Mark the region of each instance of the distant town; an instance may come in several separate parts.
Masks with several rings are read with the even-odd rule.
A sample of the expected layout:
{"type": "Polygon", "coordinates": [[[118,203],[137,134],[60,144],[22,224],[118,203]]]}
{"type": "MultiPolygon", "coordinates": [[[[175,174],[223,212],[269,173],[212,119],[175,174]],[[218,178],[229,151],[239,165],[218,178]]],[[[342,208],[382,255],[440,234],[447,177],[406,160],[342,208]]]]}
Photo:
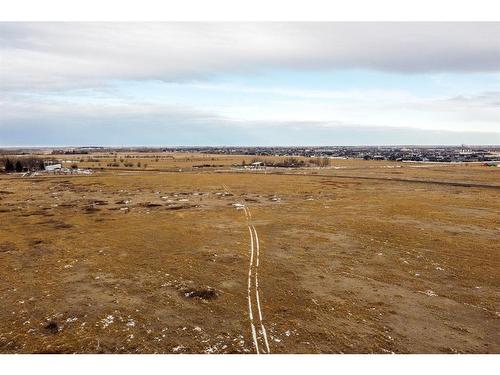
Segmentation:
{"type": "Polygon", "coordinates": [[[460,146],[335,146],[301,147],[285,147],[281,146],[269,147],[261,147],[255,146],[243,147],[221,146],[217,147],[197,146],[162,147],[105,147],[91,146],[87,147],[39,148],[8,148],[0,149],[0,155],[28,155],[33,153],[58,155],[65,154],[91,154],[97,152],[142,152],[147,153],[170,152],[187,152],[212,154],[263,156],[300,157],[354,159],[421,162],[438,162],[442,163],[457,162],[490,162],[495,163],[500,161],[500,146],[470,146],[462,145],[460,146]]]}
{"type": "Polygon", "coordinates": [[[500,161],[500,146],[476,147],[461,146],[433,147],[400,146],[382,147],[361,146],[357,147],[337,146],[330,146],[326,147],[231,147],[209,148],[189,148],[168,149],[171,151],[179,151],[202,152],[220,154],[249,155],[264,156],[311,157],[350,158],[354,159],[429,162],[479,162],[500,161]]]}

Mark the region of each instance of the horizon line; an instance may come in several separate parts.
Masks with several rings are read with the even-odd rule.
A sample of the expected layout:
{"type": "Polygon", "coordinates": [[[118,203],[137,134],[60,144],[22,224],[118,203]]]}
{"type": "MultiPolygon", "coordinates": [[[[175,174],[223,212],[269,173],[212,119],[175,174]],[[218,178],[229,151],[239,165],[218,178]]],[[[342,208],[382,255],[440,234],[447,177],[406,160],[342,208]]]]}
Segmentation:
{"type": "Polygon", "coordinates": [[[4,146],[0,145],[0,150],[2,149],[43,148],[123,148],[232,148],[255,148],[259,147],[264,148],[287,147],[294,148],[302,148],[307,147],[311,148],[332,147],[459,147],[463,146],[472,147],[500,147],[500,144],[468,144],[462,143],[464,144],[378,144],[334,145],[335,144],[327,145],[233,145],[229,144],[223,145],[41,145],[22,145],[4,146]]]}

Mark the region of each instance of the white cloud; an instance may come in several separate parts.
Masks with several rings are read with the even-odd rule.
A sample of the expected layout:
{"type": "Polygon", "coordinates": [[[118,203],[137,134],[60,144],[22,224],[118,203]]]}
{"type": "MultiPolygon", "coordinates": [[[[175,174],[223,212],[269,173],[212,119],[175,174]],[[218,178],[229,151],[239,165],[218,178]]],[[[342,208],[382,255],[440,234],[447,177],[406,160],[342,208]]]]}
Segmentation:
{"type": "Polygon", "coordinates": [[[112,79],[159,79],[169,81],[178,81],[203,78],[226,73],[239,73],[271,68],[320,69],[362,68],[398,72],[438,72],[447,71],[470,72],[500,72],[500,23],[259,23],[253,24],[229,23],[1,23],[0,28],[0,79],[4,89],[49,88],[86,86],[93,87],[112,79]]]}
{"type": "Polygon", "coordinates": [[[60,140],[58,144],[224,144],[307,144],[417,143],[455,141],[466,143],[499,142],[500,95],[497,80],[475,81],[473,72],[488,72],[490,77],[500,77],[500,23],[268,23],[252,24],[230,23],[0,23],[0,144],[42,144],[47,140],[60,140]],[[472,79],[444,79],[439,85],[458,85],[437,93],[428,88],[420,92],[402,84],[386,86],[381,74],[370,86],[340,85],[343,89],[314,88],[314,83],[294,85],[293,78],[282,86],[278,80],[253,85],[249,77],[241,83],[222,83],[213,76],[265,72],[269,69],[323,71],[343,68],[403,73],[430,73],[436,80],[450,72],[458,72],[472,79]]]}

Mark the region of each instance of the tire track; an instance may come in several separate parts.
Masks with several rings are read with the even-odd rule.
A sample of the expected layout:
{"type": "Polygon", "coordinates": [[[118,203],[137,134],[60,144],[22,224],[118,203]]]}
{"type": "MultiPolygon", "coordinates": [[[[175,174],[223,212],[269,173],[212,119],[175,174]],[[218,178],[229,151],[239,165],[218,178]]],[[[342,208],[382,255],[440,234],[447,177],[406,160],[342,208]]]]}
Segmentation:
{"type": "MultiPolygon", "coordinates": [[[[260,244],[257,231],[253,224],[251,222],[252,215],[250,209],[245,203],[241,202],[244,212],[250,237],[250,243],[249,256],[250,260],[249,264],[247,288],[248,310],[254,346],[257,354],[264,353],[271,353],[264,322],[260,300],[258,277],[258,269],[260,262],[260,244]],[[256,309],[258,321],[257,326],[260,326],[258,330],[256,329],[256,319],[254,319],[254,309],[256,309]],[[259,338],[265,348],[259,349],[259,338]],[[254,294],[255,306],[252,300],[252,295],[254,294]],[[253,294],[252,286],[254,290],[253,294]]],[[[222,185],[225,191],[232,194],[227,185],[223,184],[222,185]]]]}
{"type": "Polygon", "coordinates": [[[250,261],[248,275],[248,280],[247,295],[249,311],[249,316],[251,327],[253,340],[255,349],[257,354],[259,354],[259,349],[257,337],[256,330],[253,318],[253,313],[251,293],[252,287],[252,274],[254,255],[254,238],[249,225],[248,227],[249,231],[251,240],[250,253],[250,261]]]}
{"type": "Polygon", "coordinates": [[[261,308],[260,303],[259,293],[258,276],[258,271],[260,255],[260,246],[257,232],[254,226],[251,225],[254,233],[256,245],[256,255],[255,278],[255,290],[257,306],[257,310],[258,310],[261,329],[261,333],[263,336],[264,342],[266,346],[267,353],[270,353],[270,349],[269,344],[267,337],[267,333],[263,321],[263,317],[261,308]]]}

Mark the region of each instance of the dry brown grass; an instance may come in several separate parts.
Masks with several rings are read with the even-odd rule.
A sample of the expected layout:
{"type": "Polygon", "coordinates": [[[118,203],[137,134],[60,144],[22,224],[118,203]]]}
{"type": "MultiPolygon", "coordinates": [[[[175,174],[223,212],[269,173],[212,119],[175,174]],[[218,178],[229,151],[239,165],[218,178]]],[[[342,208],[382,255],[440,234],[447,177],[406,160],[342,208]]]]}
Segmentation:
{"type": "MultiPolygon", "coordinates": [[[[262,306],[272,352],[317,353],[451,352],[500,353],[499,320],[500,274],[498,189],[395,181],[334,177],[338,176],[415,179],[500,185],[498,169],[475,166],[439,166],[388,168],[398,163],[343,160],[332,163],[344,169],[292,171],[303,175],[197,172],[186,173],[107,171],[89,176],[57,176],[34,178],[0,177],[0,290],[0,352],[84,352],[169,353],[192,352],[253,352],[246,298],[249,236],[243,213],[231,205],[238,201],[247,201],[261,244],[260,286],[262,306]],[[227,184],[234,196],[221,194],[227,184]]],[[[230,165],[248,157],[228,157],[180,154],[158,162],[162,168],[186,168],[209,159],[212,164],[230,165]]]]}

